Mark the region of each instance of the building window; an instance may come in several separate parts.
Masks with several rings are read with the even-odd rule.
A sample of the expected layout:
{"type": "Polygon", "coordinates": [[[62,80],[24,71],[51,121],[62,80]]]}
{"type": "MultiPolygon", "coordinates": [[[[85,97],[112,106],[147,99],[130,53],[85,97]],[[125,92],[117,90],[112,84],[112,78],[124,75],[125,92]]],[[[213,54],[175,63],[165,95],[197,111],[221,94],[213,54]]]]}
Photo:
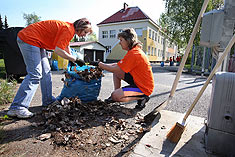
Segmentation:
{"type": "Polygon", "coordinates": [[[116,38],[116,31],[114,30],[110,30],[110,38],[116,38]]]}
{"type": "Polygon", "coordinates": [[[135,28],[135,30],[137,34],[137,36],[143,37],[142,36],[142,28],[135,28]]]}
{"type": "Polygon", "coordinates": [[[161,57],[160,50],[159,48],[158,51],[158,56],[161,57]]]}
{"type": "Polygon", "coordinates": [[[148,46],[148,56],[150,53],[150,46],[148,46]]]}
{"type": "Polygon", "coordinates": [[[157,56],[157,49],[155,47],[154,52],[154,56],[157,56]]]}
{"type": "Polygon", "coordinates": [[[107,53],[111,53],[111,46],[106,46],[106,51],[107,53]]]}
{"type": "Polygon", "coordinates": [[[157,32],[155,35],[155,39],[153,40],[157,41],[157,32]]]}
{"type": "Polygon", "coordinates": [[[152,32],[152,40],[154,40],[155,36],[155,32],[153,30],[152,32]]]}
{"type": "Polygon", "coordinates": [[[102,38],[108,38],[108,31],[102,31],[102,38]]]}
{"type": "Polygon", "coordinates": [[[153,30],[149,29],[149,37],[151,40],[152,31],[153,30]]]}
{"type": "Polygon", "coordinates": [[[158,36],[158,43],[160,43],[160,36],[158,36]]]}
{"type": "Polygon", "coordinates": [[[152,46],[152,50],[151,54],[153,57],[154,52],[154,48],[152,46]]]}

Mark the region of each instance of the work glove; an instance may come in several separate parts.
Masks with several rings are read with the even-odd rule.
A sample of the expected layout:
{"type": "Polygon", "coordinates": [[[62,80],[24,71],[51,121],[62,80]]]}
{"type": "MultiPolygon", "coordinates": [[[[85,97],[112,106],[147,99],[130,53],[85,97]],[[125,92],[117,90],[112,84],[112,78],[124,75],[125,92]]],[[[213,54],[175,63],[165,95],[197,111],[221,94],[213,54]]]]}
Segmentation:
{"type": "Polygon", "coordinates": [[[91,61],[89,64],[89,65],[98,66],[98,65],[100,61],[91,61]]]}
{"type": "Polygon", "coordinates": [[[69,65],[72,66],[76,66],[75,62],[69,61],[69,65]]]}
{"type": "Polygon", "coordinates": [[[85,62],[84,61],[80,59],[76,59],[75,62],[79,67],[80,65],[80,67],[85,65],[85,62]]]}

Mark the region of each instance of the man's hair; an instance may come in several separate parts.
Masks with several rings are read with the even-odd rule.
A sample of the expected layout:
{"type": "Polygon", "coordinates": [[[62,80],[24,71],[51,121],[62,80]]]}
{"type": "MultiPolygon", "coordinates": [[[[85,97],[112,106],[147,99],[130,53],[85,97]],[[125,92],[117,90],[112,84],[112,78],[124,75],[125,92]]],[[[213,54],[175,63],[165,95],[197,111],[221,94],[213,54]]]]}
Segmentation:
{"type": "MultiPolygon", "coordinates": [[[[77,20],[73,23],[75,31],[78,32],[83,30],[87,28],[91,28],[91,24],[87,18],[82,18],[77,20]]],[[[91,31],[90,33],[92,33],[92,28],[91,31]]]]}
{"type": "Polygon", "coordinates": [[[142,44],[138,39],[137,35],[134,29],[132,28],[127,28],[125,29],[121,32],[118,34],[118,38],[122,37],[123,38],[128,42],[128,46],[129,50],[136,46],[138,46],[142,48],[142,44]]]}

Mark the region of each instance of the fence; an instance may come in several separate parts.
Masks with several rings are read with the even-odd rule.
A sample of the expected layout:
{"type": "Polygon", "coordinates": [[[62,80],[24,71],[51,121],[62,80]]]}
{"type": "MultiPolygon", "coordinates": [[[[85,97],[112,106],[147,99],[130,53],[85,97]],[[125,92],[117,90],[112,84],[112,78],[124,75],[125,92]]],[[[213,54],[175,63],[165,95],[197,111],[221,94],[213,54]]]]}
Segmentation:
{"type": "Polygon", "coordinates": [[[193,46],[192,54],[191,63],[190,71],[195,73],[199,73],[203,75],[205,74],[209,74],[212,70],[216,62],[216,58],[215,60],[212,56],[211,48],[204,47],[200,46],[193,46]]]}

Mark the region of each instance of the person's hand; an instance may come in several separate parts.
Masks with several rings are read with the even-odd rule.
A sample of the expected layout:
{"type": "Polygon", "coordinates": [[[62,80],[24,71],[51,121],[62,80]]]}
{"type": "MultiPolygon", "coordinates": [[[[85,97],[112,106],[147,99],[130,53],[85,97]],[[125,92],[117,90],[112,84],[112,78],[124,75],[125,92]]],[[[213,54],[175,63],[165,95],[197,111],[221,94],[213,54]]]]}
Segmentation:
{"type": "Polygon", "coordinates": [[[69,60],[69,65],[72,66],[76,66],[76,64],[74,62],[70,61],[69,60]]]}
{"type": "Polygon", "coordinates": [[[77,63],[80,67],[86,64],[85,63],[84,61],[80,59],[76,59],[75,61],[76,65],[77,63]]]}
{"type": "Polygon", "coordinates": [[[91,61],[89,64],[89,65],[98,66],[98,65],[100,61],[91,61]]]}

